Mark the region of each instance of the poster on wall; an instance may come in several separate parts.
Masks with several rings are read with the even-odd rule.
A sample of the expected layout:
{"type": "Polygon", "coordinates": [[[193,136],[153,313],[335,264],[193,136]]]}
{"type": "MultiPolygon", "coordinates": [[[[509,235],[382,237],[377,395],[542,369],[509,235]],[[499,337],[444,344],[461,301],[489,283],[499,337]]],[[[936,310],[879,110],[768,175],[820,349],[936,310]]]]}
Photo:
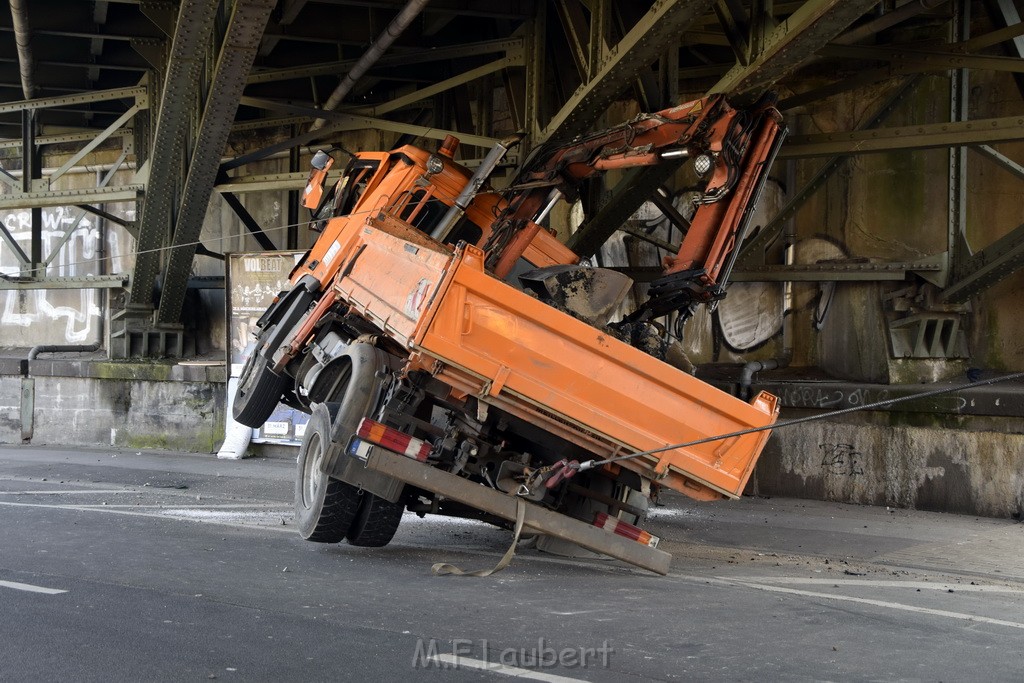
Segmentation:
{"type": "MultiPolygon", "coordinates": [[[[228,325],[229,373],[232,378],[239,377],[244,361],[255,345],[254,333],[256,323],[279,292],[287,286],[289,274],[304,252],[300,251],[282,251],[278,252],[247,252],[227,254],[226,298],[228,325]]],[[[294,445],[300,445],[309,415],[279,403],[265,425],[253,431],[252,442],[294,445]]]]}

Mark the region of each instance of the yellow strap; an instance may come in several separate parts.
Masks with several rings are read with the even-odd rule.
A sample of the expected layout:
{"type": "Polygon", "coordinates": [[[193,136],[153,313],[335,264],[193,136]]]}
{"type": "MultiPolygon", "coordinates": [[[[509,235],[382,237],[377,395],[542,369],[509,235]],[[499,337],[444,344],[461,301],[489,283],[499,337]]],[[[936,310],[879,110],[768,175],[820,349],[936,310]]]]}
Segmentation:
{"type": "Polygon", "coordinates": [[[521,498],[517,498],[516,522],[512,542],[510,546],[503,556],[495,566],[489,569],[483,569],[471,571],[465,571],[449,563],[436,563],[431,567],[431,571],[435,576],[448,575],[463,576],[486,577],[507,567],[515,555],[515,550],[524,524],[526,509],[526,502],[521,498]]]}

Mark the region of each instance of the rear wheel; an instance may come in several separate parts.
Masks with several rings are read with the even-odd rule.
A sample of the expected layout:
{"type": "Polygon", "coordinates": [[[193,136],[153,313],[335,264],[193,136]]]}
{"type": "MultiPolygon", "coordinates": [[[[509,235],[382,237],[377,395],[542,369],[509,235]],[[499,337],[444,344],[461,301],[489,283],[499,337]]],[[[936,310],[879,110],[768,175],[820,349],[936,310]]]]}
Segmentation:
{"type": "Polygon", "coordinates": [[[301,537],[312,542],[337,543],[346,537],[357,518],[364,495],[354,486],[328,476],[322,472],[322,462],[331,454],[331,450],[343,447],[331,442],[331,423],[329,411],[323,404],[317,404],[314,408],[299,451],[298,466],[295,488],[295,518],[301,537]]]}
{"type": "Polygon", "coordinates": [[[399,526],[404,509],[402,503],[393,503],[367,492],[363,492],[361,504],[356,518],[349,530],[347,536],[348,543],[355,546],[366,547],[382,547],[388,544],[393,538],[399,526]]]}
{"type": "Polygon", "coordinates": [[[289,377],[273,373],[268,366],[266,359],[254,349],[244,364],[233,402],[232,411],[235,421],[250,427],[257,428],[264,424],[273,412],[287,386],[289,377]]]}

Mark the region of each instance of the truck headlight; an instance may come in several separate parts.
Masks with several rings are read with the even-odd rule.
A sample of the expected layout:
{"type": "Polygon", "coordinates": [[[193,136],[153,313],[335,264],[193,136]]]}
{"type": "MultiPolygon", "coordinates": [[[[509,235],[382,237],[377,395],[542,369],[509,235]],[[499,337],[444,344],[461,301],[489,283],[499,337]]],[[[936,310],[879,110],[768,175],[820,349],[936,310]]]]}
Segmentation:
{"type": "Polygon", "coordinates": [[[694,158],[693,163],[693,167],[695,172],[698,176],[703,177],[711,170],[714,164],[714,159],[712,155],[708,153],[704,153],[694,158]]]}

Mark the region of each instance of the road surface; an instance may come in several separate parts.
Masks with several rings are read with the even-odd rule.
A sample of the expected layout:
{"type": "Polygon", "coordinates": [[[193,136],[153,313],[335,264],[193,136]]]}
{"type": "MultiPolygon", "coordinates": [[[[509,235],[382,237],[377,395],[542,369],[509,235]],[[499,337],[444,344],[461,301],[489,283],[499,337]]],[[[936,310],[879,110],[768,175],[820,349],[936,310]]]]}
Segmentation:
{"type": "Polygon", "coordinates": [[[1001,520],[794,500],[753,498],[704,505],[673,497],[654,511],[648,527],[674,556],[671,574],[662,578],[612,561],[560,558],[523,547],[509,568],[488,578],[432,576],[431,564],[448,561],[470,570],[495,564],[510,541],[510,532],[477,522],[406,516],[393,544],[378,550],[302,542],[294,528],[291,512],[293,463],[283,457],[224,462],[198,455],[1,447],[0,457],[0,681],[365,681],[424,680],[662,681],[685,680],[1022,680],[1024,666],[1024,524],[1001,520]]]}

